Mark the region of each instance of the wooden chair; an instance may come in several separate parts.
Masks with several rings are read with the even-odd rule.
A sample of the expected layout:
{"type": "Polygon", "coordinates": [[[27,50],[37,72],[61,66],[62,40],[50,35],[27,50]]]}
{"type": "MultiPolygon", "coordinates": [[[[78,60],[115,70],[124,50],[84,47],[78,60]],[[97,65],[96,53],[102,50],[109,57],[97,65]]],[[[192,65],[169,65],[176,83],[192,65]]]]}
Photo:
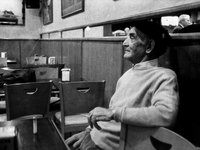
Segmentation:
{"type": "Polygon", "coordinates": [[[79,132],[85,129],[88,125],[88,120],[86,116],[92,109],[98,106],[103,106],[104,96],[105,85],[105,81],[97,82],[80,81],[78,82],[60,82],[60,89],[61,107],[61,111],[56,113],[54,119],[56,123],[60,128],[62,136],[65,138],[65,133],[68,133],[79,132]]]}
{"type": "Polygon", "coordinates": [[[42,117],[48,114],[49,110],[49,106],[51,93],[52,85],[52,81],[48,81],[44,82],[30,82],[26,83],[10,84],[9,85],[5,84],[4,87],[5,92],[6,106],[7,120],[10,120],[20,118],[25,118],[35,116],[40,116],[42,117]]]}
{"type": "Polygon", "coordinates": [[[47,81],[52,80],[52,93],[50,101],[50,111],[55,111],[59,109],[56,107],[60,107],[59,101],[60,103],[59,93],[59,89],[58,84],[61,80],[62,76],[62,72],[61,69],[64,68],[64,64],[53,64],[49,65],[31,65],[25,68],[28,68],[35,71],[36,79],[36,81],[47,81]]]}
{"type": "Polygon", "coordinates": [[[119,150],[197,150],[197,148],[191,143],[187,140],[181,136],[170,130],[162,127],[152,128],[143,127],[139,127],[123,124],[122,125],[120,137],[120,146],[119,150]]]}

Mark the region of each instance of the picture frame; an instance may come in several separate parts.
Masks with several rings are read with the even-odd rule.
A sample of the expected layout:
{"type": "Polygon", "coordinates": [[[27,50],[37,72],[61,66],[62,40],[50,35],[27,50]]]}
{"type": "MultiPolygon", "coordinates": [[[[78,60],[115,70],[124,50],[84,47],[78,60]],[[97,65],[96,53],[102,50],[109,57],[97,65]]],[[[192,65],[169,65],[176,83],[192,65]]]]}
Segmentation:
{"type": "Polygon", "coordinates": [[[79,13],[84,11],[84,0],[61,0],[61,14],[62,18],[63,18],[79,13]]]}
{"type": "Polygon", "coordinates": [[[45,25],[49,25],[47,24],[53,23],[53,0],[44,0],[42,1],[43,15],[43,24],[45,25]]]}

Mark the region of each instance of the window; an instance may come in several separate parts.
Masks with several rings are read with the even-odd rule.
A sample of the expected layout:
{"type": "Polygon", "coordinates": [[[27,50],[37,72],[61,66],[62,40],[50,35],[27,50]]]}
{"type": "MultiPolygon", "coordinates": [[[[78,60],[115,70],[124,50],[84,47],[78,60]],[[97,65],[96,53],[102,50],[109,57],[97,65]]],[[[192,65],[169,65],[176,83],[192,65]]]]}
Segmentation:
{"type": "Polygon", "coordinates": [[[161,17],[161,24],[164,26],[171,26],[169,25],[173,26],[177,26],[178,24],[178,16],[164,16],[166,17],[161,17]]]}

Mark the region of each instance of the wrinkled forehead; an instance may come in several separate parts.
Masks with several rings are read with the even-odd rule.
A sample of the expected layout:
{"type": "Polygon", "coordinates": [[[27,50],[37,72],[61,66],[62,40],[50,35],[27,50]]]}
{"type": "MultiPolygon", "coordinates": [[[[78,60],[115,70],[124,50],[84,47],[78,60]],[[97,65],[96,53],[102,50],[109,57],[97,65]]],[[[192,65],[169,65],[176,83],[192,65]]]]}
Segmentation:
{"type": "Polygon", "coordinates": [[[129,33],[133,33],[139,37],[140,39],[144,41],[145,40],[146,40],[150,38],[143,32],[136,27],[134,25],[129,32],[129,33]]]}
{"type": "Polygon", "coordinates": [[[191,20],[190,19],[189,17],[186,17],[182,20],[187,21],[191,20]]]}
{"type": "Polygon", "coordinates": [[[186,19],[190,20],[190,18],[191,17],[187,16],[186,19]]]}

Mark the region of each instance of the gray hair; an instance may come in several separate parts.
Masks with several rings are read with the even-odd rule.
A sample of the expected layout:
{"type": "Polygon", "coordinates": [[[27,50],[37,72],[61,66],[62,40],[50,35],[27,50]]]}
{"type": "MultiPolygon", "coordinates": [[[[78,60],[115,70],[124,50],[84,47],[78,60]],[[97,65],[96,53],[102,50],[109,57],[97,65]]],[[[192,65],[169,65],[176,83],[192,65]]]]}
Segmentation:
{"type": "Polygon", "coordinates": [[[179,16],[178,21],[179,23],[183,21],[183,20],[190,19],[190,16],[186,14],[183,14],[179,16]]]}

